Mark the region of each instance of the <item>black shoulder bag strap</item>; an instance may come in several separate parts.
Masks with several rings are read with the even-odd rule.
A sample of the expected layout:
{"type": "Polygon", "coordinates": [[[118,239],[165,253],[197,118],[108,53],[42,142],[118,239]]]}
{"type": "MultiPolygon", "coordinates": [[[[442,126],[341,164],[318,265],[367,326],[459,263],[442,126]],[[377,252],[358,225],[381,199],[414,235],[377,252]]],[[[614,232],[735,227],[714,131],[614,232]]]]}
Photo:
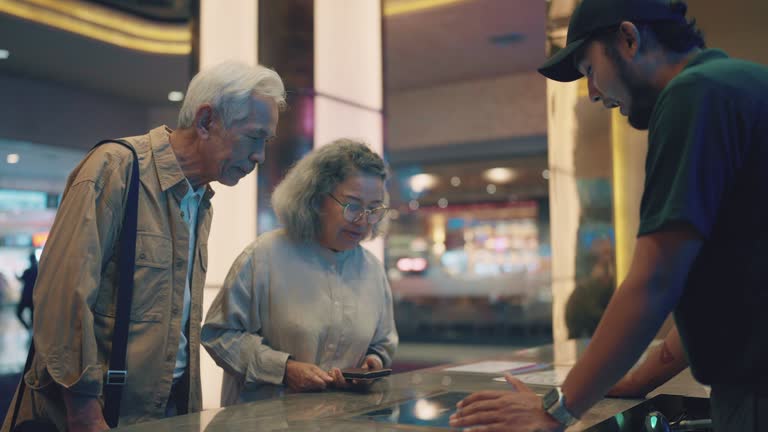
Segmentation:
{"type": "MultiPolygon", "coordinates": [[[[106,140],[98,143],[94,148],[107,143],[113,142],[122,145],[130,150],[133,155],[132,173],[125,206],[122,227],[119,238],[118,263],[118,293],[115,307],[116,311],[112,342],[112,347],[106,379],[103,386],[104,404],[103,414],[106,422],[112,428],[117,427],[120,411],[120,404],[123,387],[127,381],[126,359],[130,313],[133,294],[133,287],[138,209],[139,179],[139,159],[134,147],[124,140],[106,140]]],[[[10,430],[14,430],[26,385],[24,377],[29,370],[34,356],[34,341],[32,341],[20,383],[11,423],[10,430]]]]}
{"type": "Polygon", "coordinates": [[[124,210],[123,223],[119,239],[120,250],[117,251],[118,257],[118,292],[117,296],[115,322],[113,332],[111,352],[106,380],[103,387],[104,401],[104,419],[111,428],[117,427],[119,418],[122,389],[127,381],[126,361],[130,313],[133,294],[138,207],[139,181],[139,159],[134,147],[124,140],[101,141],[97,146],[110,142],[116,142],[130,149],[134,157],[131,180],[124,210]]]}

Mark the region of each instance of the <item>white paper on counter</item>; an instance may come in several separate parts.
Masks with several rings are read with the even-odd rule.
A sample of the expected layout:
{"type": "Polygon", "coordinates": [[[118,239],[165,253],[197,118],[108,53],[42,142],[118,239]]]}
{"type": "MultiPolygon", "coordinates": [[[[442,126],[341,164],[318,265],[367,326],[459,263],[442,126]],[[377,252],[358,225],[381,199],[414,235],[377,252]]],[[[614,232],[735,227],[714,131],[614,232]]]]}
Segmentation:
{"type": "MultiPolygon", "coordinates": [[[[515,376],[514,377],[527,384],[546,386],[561,386],[571,369],[571,366],[556,366],[551,370],[533,372],[515,376]]],[[[494,381],[506,382],[505,377],[494,378],[494,381]]]]}
{"type": "Polygon", "coordinates": [[[466,372],[481,373],[496,374],[508,371],[513,372],[518,369],[524,369],[536,367],[538,363],[507,361],[482,361],[480,362],[443,369],[447,372],[466,372]]]}

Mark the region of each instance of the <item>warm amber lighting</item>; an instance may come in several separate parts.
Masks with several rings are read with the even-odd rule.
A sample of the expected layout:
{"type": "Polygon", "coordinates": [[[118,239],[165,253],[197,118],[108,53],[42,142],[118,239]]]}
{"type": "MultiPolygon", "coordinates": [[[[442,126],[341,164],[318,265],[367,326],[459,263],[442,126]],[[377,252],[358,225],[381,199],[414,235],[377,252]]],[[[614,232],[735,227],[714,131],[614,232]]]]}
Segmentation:
{"type": "Polygon", "coordinates": [[[188,24],[175,24],[159,23],[135,17],[103,7],[74,0],[1,0],[0,5],[0,12],[118,46],[125,48],[159,54],[180,55],[189,55],[191,51],[191,32],[188,24]]]}
{"type": "Polygon", "coordinates": [[[628,273],[632,251],[625,246],[631,241],[633,233],[630,229],[629,218],[626,213],[628,208],[628,198],[623,187],[627,181],[627,159],[625,155],[626,151],[623,128],[627,127],[626,122],[621,116],[619,110],[611,110],[611,137],[613,176],[613,199],[615,239],[617,289],[628,273]]]}
{"type": "Polygon", "coordinates": [[[418,12],[438,7],[445,6],[466,1],[468,0],[386,0],[384,7],[384,16],[391,16],[418,12]]]}
{"type": "Polygon", "coordinates": [[[49,232],[37,232],[39,233],[34,233],[32,236],[32,241],[33,247],[38,248],[40,248],[44,246],[46,242],[49,235],[49,232]]]}
{"type": "Polygon", "coordinates": [[[582,78],[577,81],[578,83],[578,96],[581,97],[589,97],[588,83],[587,79],[582,78]]]}

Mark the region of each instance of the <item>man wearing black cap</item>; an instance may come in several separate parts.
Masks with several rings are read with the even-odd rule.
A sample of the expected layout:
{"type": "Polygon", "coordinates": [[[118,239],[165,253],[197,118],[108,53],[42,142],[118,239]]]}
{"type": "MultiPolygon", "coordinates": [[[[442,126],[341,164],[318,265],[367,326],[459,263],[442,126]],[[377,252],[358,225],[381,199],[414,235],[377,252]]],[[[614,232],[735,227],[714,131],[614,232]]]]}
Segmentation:
{"type": "Polygon", "coordinates": [[[638,239],[629,273],[613,297],[588,348],[561,387],[540,398],[519,381],[508,375],[507,379],[516,391],[479,392],[459,403],[459,411],[452,418],[451,426],[479,426],[479,430],[560,430],[572,424],[618,382],[609,395],[642,396],[689,365],[698,381],[711,386],[712,417],[716,431],[768,431],[768,376],[764,373],[768,360],[768,321],[760,316],[768,311],[768,188],[768,67],[730,58],[722,51],[704,49],[704,40],[694,24],[685,19],[686,3],[667,0],[583,0],[571,16],[566,45],[538,70],[550,79],[566,82],[587,77],[590,99],[611,108],[618,107],[635,129],[649,129],[649,143],[638,239]],[[647,347],[668,313],[674,311],[676,326],[640,367],[621,379],[647,347]]]}

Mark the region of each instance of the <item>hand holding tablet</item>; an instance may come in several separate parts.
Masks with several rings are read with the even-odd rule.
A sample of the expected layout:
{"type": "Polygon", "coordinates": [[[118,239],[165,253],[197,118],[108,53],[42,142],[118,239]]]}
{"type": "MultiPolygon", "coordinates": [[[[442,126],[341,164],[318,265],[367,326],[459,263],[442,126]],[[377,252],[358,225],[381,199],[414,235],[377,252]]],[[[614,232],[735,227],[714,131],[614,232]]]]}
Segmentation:
{"type": "Polygon", "coordinates": [[[391,375],[392,371],[391,369],[382,369],[372,370],[364,368],[348,368],[341,371],[344,378],[348,380],[365,380],[370,381],[391,375]]]}

